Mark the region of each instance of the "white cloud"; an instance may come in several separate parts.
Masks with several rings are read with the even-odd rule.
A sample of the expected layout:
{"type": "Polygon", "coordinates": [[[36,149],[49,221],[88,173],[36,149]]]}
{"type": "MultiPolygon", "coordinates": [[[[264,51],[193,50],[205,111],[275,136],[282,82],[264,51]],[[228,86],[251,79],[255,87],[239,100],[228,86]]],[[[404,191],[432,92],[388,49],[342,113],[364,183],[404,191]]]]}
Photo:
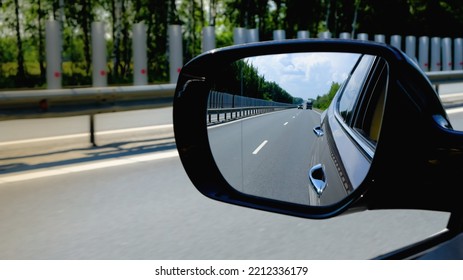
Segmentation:
{"type": "Polygon", "coordinates": [[[328,92],[332,82],[343,82],[354,65],[359,55],[355,54],[331,53],[292,53],[288,54],[269,55],[249,58],[246,60],[253,65],[268,81],[273,81],[277,83],[294,97],[311,98],[315,98],[319,95],[323,95],[328,92]]]}

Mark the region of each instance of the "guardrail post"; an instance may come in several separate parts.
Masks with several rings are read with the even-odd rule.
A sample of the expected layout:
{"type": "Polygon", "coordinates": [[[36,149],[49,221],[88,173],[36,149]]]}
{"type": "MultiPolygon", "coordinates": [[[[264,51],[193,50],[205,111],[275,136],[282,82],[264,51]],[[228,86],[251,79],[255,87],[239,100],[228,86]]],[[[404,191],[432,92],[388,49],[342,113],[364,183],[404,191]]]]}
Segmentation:
{"type": "Polygon", "coordinates": [[[427,72],[428,70],[429,72],[429,37],[425,36],[421,36],[420,38],[419,36],[419,64],[422,70],[427,72]]]}
{"type": "Polygon", "coordinates": [[[203,37],[202,44],[202,51],[205,52],[216,48],[216,44],[215,39],[216,41],[215,32],[215,27],[213,26],[207,26],[203,28],[202,33],[203,37]]]}
{"type": "Polygon", "coordinates": [[[60,23],[54,20],[46,21],[45,31],[46,43],[46,61],[47,89],[60,89],[62,86],[62,78],[61,55],[61,44],[60,23]]]}
{"type": "Polygon", "coordinates": [[[98,145],[96,145],[95,134],[95,118],[94,114],[90,114],[90,140],[91,144],[95,147],[98,145]]]}
{"type": "Polygon", "coordinates": [[[462,70],[463,68],[463,38],[455,38],[454,41],[454,70],[462,70]]]}
{"type": "Polygon", "coordinates": [[[133,38],[132,42],[133,48],[133,58],[134,68],[133,73],[134,77],[134,85],[147,85],[148,83],[147,53],[147,40],[146,27],[144,23],[138,23],[133,25],[133,38]]]}
{"type": "Polygon", "coordinates": [[[104,23],[100,22],[93,22],[91,26],[92,44],[92,50],[93,82],[93,87],[107,87],[107,62],[105,34],[105,29],[104,23]]]}
{"type": "Polygon", "coordinates": [[[439,37],[432,37],[431,40],[431,71],[440,71],[441,69],[442,64],[441,61],[441,38],[439,37]]]}
{"type": "Polygon", "coordinates": [[[183,52],[182,33],[182,29],[181,25],[170,25],[168,28],[168,32],[169,54],[170,76],[170,83],[176,84],[177,82],[180,71],[183,66],[183,52]]]}

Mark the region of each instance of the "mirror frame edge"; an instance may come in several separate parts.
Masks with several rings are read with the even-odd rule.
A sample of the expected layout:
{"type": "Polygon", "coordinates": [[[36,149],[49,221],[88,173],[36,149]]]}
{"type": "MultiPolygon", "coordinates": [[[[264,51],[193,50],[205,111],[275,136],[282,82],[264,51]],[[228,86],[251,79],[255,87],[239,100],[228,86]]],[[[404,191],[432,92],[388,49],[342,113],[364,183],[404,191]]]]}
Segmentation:
{"type": "Polygon", "coordinates": [[[253,196],[241,193],[231,187],[222,175],[215,163],[208,143],[206,120],[207,82],[203,80],[203,84],[206,88],[203,92],[194,94],[186,92],[185,85],[193,77],[202,78],[207,77],[209,71],[218,65],[246,57],[258,55],[294,52],[330,52],[363,53],[381,56],[388,62],[391,75],[395,75],[393,70],[405,61],[404,54],[396,48],[379,43],[340,39],[293,39],[295,40],[261,42],[234,46],[213,50],[198,56],[190,61],[182,68],[174,97],[174,108],[173,112],[174,124],[174,131],[179,155],[186,172],[196,188],[206,197],[223,202],[271,212],[313,219],[324,219],[336,216],[340,214],[360,211],[368,209],[368,200],[363,196],[373,182],[369,172],[361,185],[351,194],[339,202],[331,205],[323,206],[309,206],[253,196]],[[194,131],[197,133],[188,135],[185,131],[194,131]]]}

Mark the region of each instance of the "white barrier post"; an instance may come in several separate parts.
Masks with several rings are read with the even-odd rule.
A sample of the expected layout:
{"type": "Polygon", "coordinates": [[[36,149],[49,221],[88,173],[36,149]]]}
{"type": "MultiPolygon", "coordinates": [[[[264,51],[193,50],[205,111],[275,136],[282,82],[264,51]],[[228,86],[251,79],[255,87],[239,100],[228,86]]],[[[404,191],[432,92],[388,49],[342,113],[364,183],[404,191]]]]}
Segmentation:
{"type": "Polygon", "coordinates": [[[454,69],[457,70],[463,70],[463,38],[455,38],[454,41],[454,69]]]}
{"type": "Polygon", "coordinates": [[[240,27],[236,28],[234,28],[233,33],[233,40],[235,45],[239,44],[243,44],[246,43],[246,35],[247,29],[240,27]]]}
{"type": "Polygon", "coordinates": [[[301,30],[297,32],[297,38],[302,39],[306,39],[310,38],[310,34],[309,31],[301,30]]]}
{"type": "Polygon", "coordinates": [[[215,27],[213,26],[205,26],[202,31],[203,35],[202,46],[202,52],[206,52],[210,50],[215,49],[216,47],[215,27]]]}
{"type": "Polygon", "coordinates": [[[385,45],[386,41],[386,36],[383,34],[375,34],[374,39],[374,41],[380,43],[384,43],[385,45]]]}
{"type": "Polygon", "coordinates": [[[416,53],[416,37],[414,36],[406,36],[405,45],[406,54],[412,59],[416,62],[417,62],[416,53]]]}
{"type": "Polygon", "coordinates": [[[62,79],[61,56],[61,42],[60,23],[54,20],[46,21],[45,33],[46,39],[46,67],[47,89],[60,89],[62,86],[62,79]]]}
{"type": "Polygon", "coordinates": [[[432,37],[431,40],[431,71],[440,71],[441,69],[442,64],[441,61],[441,38],[439,37],[432,37]]]}
{"type": "Polygon", "coordinates": [[[429,71],[429,37],[425,36],[421,36],[419,39],[419,64],[421,69],[426,72],[429,71]]]}
{"type": "Polygon", "coordinates": [[[182,67],[183,67],[183,59],[182,26],[180,25],[169,25],[168,30],[169,57],[170,83],[177,84],[178,77],[182,67]]]}
{"type": "Polygon", "coordinates": [[[357,35],[357,39],[360,40],[368,41],[369,39],[369,37],[367,33],[360,33],[357,35]]]}
{"type": "Polygon", "coordinates": [[[138,23],[133,25],[133,37],[132,41],[133,51],[133,59],[134,67],[133,73],[134,77],[134,85],[144,85],[148,84],[148,79],[147,56],[147,36],[146,31],[147,33],[146,27],[144,23],[138,23]]]}
{"type": "Polygon", "coordinates": [[[447,71],[452,70],[453,66],[452,59],[452,39],[448,37],[442,39],[442,70],[447,71]]]}
{"type": "Polygon", "coordinates": [[[92,30],[92,51],[93,81],[93,87],[107,87],[107,61],[105,33],[105,26],[103,22],[92,22],[91,28],[92,30]]]}
{"type": "Polygon", "coordinates": [[[342,39],[351,39],[351,33],[347,32],[342,32],[341,34],[340,32],[339,38],[342,39]]]}
{"type": "Polygon", "coordinates": [[[273,33],[273,40],[284,40],[286,39],[286,35],[285,30],[274,30],[273,33]]]}
{"type": "Polygon", "coordinates": [[[331,32],[327,31],[323,32],[320,32],[318,35],[319,38],[327,39],[332,38],[332,36],[331,32]]]}
{"type": "Polygon", "coordinates": [[[402,43],[401,36],[399,35],[392,35],[390,39],[390,45],[391,45],[401,50],[402,50],[402,45],[401,47],[402,43]]]}
{"type": "Polygon", "coordinates": [[[256,28],[252,29],[248,29],[247,38],[247,42],[259,42],[259,30],[256,28]]]}

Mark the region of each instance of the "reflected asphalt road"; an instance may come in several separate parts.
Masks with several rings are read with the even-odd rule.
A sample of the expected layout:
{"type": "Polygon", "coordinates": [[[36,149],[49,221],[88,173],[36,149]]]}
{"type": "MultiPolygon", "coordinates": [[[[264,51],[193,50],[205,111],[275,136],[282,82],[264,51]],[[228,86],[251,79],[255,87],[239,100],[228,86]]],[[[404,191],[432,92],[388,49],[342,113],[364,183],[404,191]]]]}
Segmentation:
{"type": "MultiPolygon", "coordinates": [[[[313,145],[315,138],[312,128],[319,124],[321,115],[311,110],[290,109],[231,122],[216,126],[210,126],[208,132],[214,158],[225,177],[230,183],[234,187],[245,193],[307,205],[311,203],[309,194],[313,191],[309,182],[308,173],[313,145]]],[[[313,206],[317,203],[312,201],[313,206]]]]}
{"type": "Polygon", "coordinates": [[[313,221],[228,205],[207,199],[194,189],[183,169],[174,149],[175,145],[167,124],[171,123],[171,108],[158,111],[142,112],[128,116],[116,114],[107,117],[108,128],[103,126],[102,117],[98,123],[100,130],[124,129],[136,126],[149,126],[153,128],[137,132],[127,131],[98,137],[102,147],[91,148],[84,137],[42,141],[31,141],[35,130],[40,127],[37,137],[54,137],[65,134],[80,134],[86,131],[85,119],[67,121],[43,120],[34,123],[8,122],[1,123],[2,131],[15,131],[2,134],[2,142],[12,141],[26,135],[24,144],[1,145],[0,200],[0,259],[366,259],[421,239],[444,228],[448,217],[445,213],[437,213],[414,211],[388,211],[359,213],[322,221],[313,221]],[[162,127],[162,136],[156,135],[154,127],[162,127]],[[44,165],[39,165],[44,158],[48,162],[44,165]],[[32,151],[41,156],[33,156],[32,151]]]}

